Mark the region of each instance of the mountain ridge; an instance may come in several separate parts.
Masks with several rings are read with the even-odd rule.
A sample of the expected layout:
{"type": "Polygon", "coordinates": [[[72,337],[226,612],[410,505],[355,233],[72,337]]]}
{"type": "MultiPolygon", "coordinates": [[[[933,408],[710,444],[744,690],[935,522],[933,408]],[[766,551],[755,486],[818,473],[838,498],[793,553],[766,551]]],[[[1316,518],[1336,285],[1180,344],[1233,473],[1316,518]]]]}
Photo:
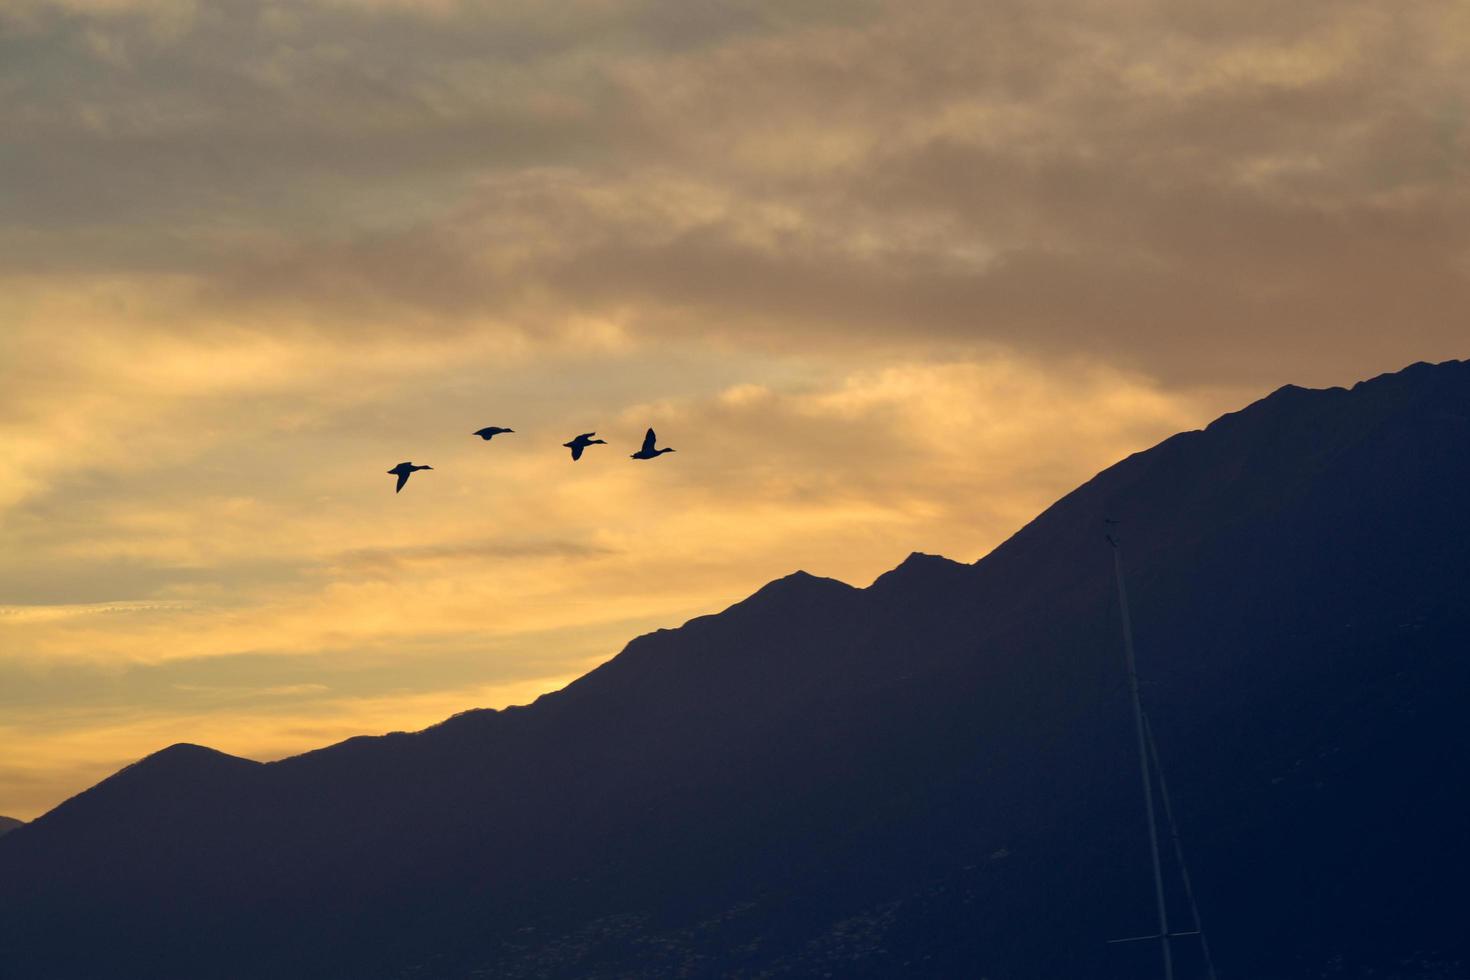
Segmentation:
{"type": "Polygon", "coordinates": [[[1103,940],[1140,931],[1150,902],[1120,667],[1116,603],[1102,518],[1118,519],[1147,695],[1224,976],[1277,977],[1394,975],[1406,957],[1449,964],[1467,952],[1452,927],[1466,909],[1447,883],[1470,868],[1452,816],[1463,809],[1468,760],[1456,734],[1470,639],[1470,528],[1461,491],[1470,481],[1470,363],[1456,361],[1380,376],[1347,389],[1283,389],[1200,430],[1179,434],[1092,477],[972,565],[917,553],[864,588],[794,572],[717,614],[636,638],[606,664],[526,707],[465,712],[420,732],[358,738],[266,765],[175,746],[141,774],[180,770],[199,778],[189,795],[170,779],[103,840],[45,817],[0,841],[0,934],[18,953],[17,977],[42,976],[59,949],[85,968],[87,943],[69,950],[30,907],[74,909],[85,883],[110,882],[90,902],[92,946],[162,976],[463,976],[476,968],[507,976],[803,976],[841,961],[852,975],[1135,977],[1144,967],[1103,940]],[[175,935],[208,923],[217,937],[213,960],[175,935]],[[1427,802],[1411,828],[1395,822],[1394,794],[1427,802]],[[120,840],[147,860],[119,859],[120,840]],[[1388,888],[1398,904],[1371,906],[1388,888]],[[842,923],[864,923],[861,943],[842,923]]]}

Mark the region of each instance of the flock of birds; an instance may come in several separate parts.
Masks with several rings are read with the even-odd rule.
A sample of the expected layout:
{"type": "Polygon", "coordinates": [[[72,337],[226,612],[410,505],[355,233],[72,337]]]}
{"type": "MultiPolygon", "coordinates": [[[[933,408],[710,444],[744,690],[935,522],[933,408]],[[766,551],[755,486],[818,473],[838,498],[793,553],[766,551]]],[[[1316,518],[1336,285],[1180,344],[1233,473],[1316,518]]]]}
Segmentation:
{"type": "MultiPolygon", "coordinates": [[[[657,458],[661,454],[675,452],[672,448],[656,448],[657,437],[653,429],[649,427],[639,450],[629,456],[633,459],[646,460],[657,458]]],[[[605,440],[594,438],[595,431],[578,435],[570,441],[562,445],[570,450],[573,462],[579,460],[590,445],[607,444],[605,440]]],[[[399,464],[386,472],[397,477],[395,493],[400,492],[413,472],[421,470],[432,470],[432,466],[415,464],[410,461],[399,464]]],[[[496,426],[487,426],[472,433],[487,441],[498,435],[513,433],[513,429],[496,426]]]]}

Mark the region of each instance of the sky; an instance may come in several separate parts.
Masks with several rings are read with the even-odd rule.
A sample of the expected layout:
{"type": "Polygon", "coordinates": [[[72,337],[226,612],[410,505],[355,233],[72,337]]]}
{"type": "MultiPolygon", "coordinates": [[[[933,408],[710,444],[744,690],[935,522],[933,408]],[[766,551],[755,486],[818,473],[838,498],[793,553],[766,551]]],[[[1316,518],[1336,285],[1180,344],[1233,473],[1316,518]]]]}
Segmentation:
{"type": "Polygon", "coordinates": [[[613,655],[633,635],[718,610],[797,568],[863,585],[916,549],[973,562],[1061,495],[1118,459],[1288,384],[1343,385],[1415,362],[1470,356],[1470,6],[1454,2],[1104,0],[548,0],[536,4],[438,0],[7,0],[0,8],[0,525],[0,813],[29,819],[144,754],[182,740],[269,760],[359,734],[422,728],[460,710],[527,702],[613,655]],[[628,460],[649,425],[677,452],[647,463],[628,460]],[[609,440],[573,465],[560,443],[589,429],[609,440]],[[432,464],[396,496],[386,470],[403,460],[432,464]],[[469,434],[488,424],[517,429],[487,444],[469,434]]]}

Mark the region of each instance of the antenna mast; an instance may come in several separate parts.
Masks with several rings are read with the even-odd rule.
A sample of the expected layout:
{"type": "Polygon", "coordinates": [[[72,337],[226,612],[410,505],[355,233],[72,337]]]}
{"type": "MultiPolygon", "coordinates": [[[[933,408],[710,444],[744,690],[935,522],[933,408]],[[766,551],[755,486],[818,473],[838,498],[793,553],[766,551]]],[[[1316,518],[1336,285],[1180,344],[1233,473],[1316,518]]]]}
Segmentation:
{"type": "Polygon", "coordinates": [[[1126,669],[1133,713],[1146,813],[1158,919],[1158,937],[1161,942],[1164,980],[1173,980],[1174,975],[1167,910],[1163,881],[1146,730],[1137,676],[1133,637],[1120,549],[1117,539],[1109,533],[1108,539],[1113,549],[1115,573],[1120,604],[1125,650],[1126,669]]]}
{"type": "MultiPolygon", "coordinates": [[[[1120,606],[1127,677],[1133,715],[1146,815],[1158,921],[1158,934],[1109,941],[1113,943],[1160,940],[1164,980],[1175,980],[1171,939],[1189,936],[1199,936],[1209,978],[1215,980],[1215,972],[1203,930],[1186,864],[1152,730],[1143,709],[1138,678],[1129,604],[1126,589],[1119,541],[1112,532],[1105,535],[1113,551],[1115,576],[1120,606]],[[1186,932],[1170,932],[1164,885],[1151,770],[1157,774],[1174,851],[1193,919],[1194,930],[1186,932]]],[[[1115,526],[1118,522],[1107,518],[1106,524],[1115,526]]]]}

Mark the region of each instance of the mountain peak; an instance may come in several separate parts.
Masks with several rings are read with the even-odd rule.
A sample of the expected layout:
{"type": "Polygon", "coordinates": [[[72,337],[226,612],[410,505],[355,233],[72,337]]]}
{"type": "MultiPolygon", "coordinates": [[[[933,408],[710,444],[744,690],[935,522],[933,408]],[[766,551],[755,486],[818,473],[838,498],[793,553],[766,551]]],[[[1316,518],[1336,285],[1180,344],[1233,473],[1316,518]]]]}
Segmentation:
{"type": "MultiPolygon", "coordinates": [[[[823,579],[824,577],[816,576],[802,569],[798,569],[767,584],[766,588],[773,586],[778,586],[783,583],[800,584],[815,582],[823,579]]],[[[837,581],[832,579],[825,579],[829,581],[837,581]]]]}
{"type": "Polygon", "coordinates": [[[145,757],[140,762],[158,761],[158,762],[187,759],[197,759],[225,755],[217,750],[196,743],[180,742],[168,746],[145,757]]]}
{"type": "Polygon", "coordinates": [[[1291,402],[1315,396],[1324,392],[1338,392],[1346,390],[1339,386],[1331,386],[1324,388],[1313,388],[1289,383],[1279,387],[1257,403],[1273,402],[1277,403],[1286,402],[1291,402]]]}
{"type": "Polygon", "coordinates": [[[1355,383],[1349,388],[1338,386],[1315,388],[1286,384],[1239,410],[1222,415],[1204,429],[1208,432],[1230,431],[1236,427],[1279,418],[1281,412],[1293,412],[1303,409],[1329,412],[1340,399],[1352,395],[1359,410],[1371,412],[1386,399],[1392,402],[1402,401],[1405,406],[1448,396],[1459,398],[1470,369],[1470,360],[1448,360],[1437,363],[1418,361],[1394,372],[1389,372],[1355,383]]]}
{"type": "Polygon", "coordinates": [[[96,785],[68,800],[37,820],[37,824],[53,828],[83,817],[87,811],[100,807],[110,809],[115,813],[146,813],[156,808],[160,794],[176,794],[181,790],[214,791],[253,771],[263,769],[263,763],[234,756],[192,743],[176,743],[130,764],[96,785]]]}
{"type": "Polygon", "coordinates": [[[936,568],[957,566],[961,564],[941,555],[915,551],[909,554],[895,570],[925,568],[936,568]]]}
{"type": "Polygon", "coordinates": [[[928,587],[951,578],[958,572],[972,567],[942,556],[916,551],[911,553],[897,566],[877,577],[870,588],[881,591],[900,583],[908,584],[915,583],[928,587]]]}
{"type": "Polygon", "coordinates": [[[167,772],[171,775],[224,768],[246,768],[261,765],[255,761],[234,756],[202,745],[180,742],[157,751],[125,768],[118,775],[131,771],[142,772],[167,772]]]}
{"type": "Polygon", "coordinates": [[[814,575],[803,570],[798,570],[768,583],[737,605],[742,606],[754,602],[758,604],[775,600],[799,599],[820,593],[836,594],[854,591],[852,586],[833,578],[814,575]]]}
{"type": "Polygon", "coordinates": [[[1435,363],[1424,361],[1417,361],[1395,372],[1387,372],[1353,385],[1353,389],[1378,386],[1395,381],[1402,382],[1420,382],[1433,376],[1448,377],[1458,377],[1463,372],[1470,371],[1470,359],[1464,360],[1453,359],[1435,363]]]}

